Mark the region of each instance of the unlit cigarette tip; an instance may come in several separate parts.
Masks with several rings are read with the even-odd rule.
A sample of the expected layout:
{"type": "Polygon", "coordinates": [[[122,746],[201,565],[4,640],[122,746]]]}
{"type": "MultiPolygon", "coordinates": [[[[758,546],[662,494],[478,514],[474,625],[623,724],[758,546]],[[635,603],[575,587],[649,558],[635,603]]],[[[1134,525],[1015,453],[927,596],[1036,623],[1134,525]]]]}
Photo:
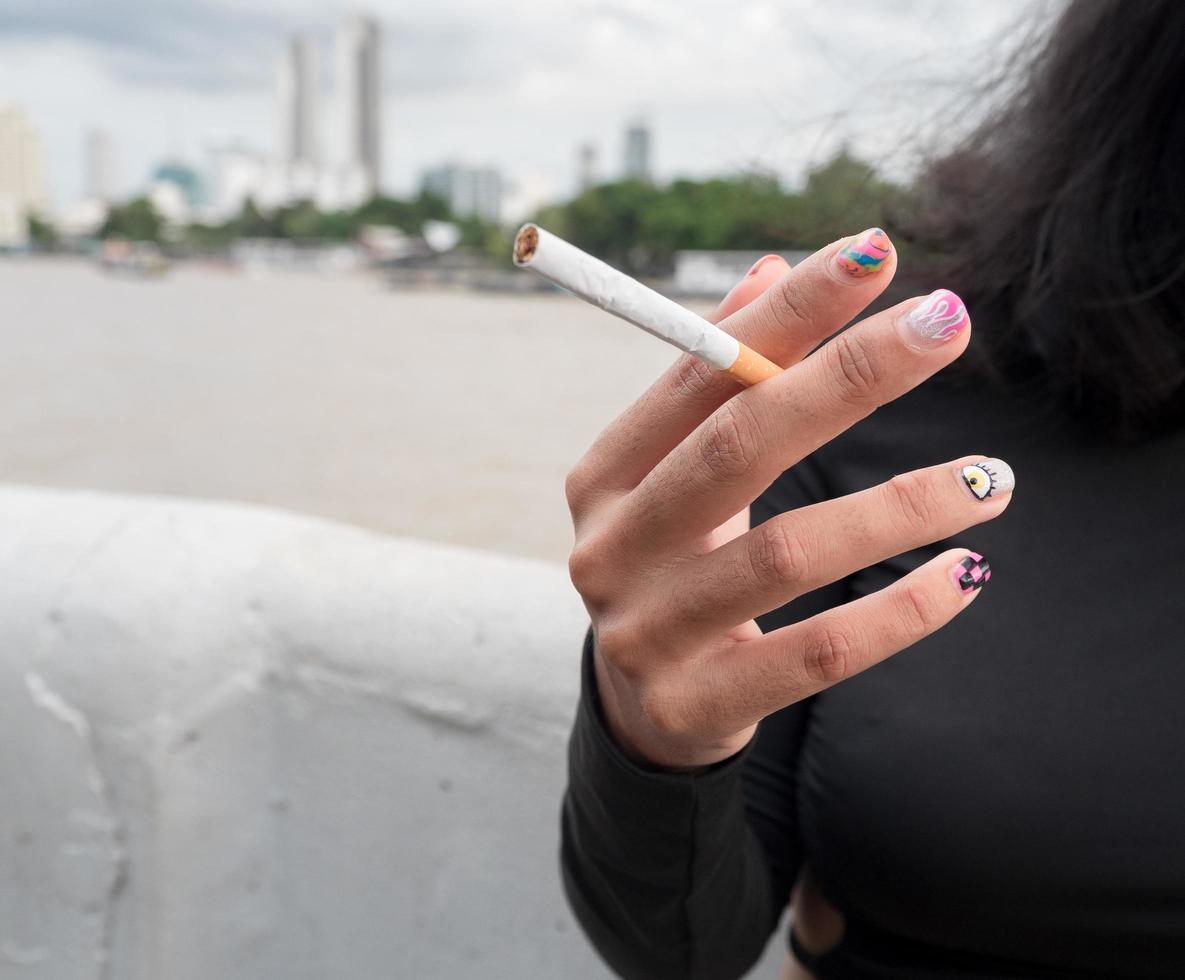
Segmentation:
{"type": "Polygon", "coordinates": [[[778,366],[741,344],[731,335],[684,307],[535,224],[525,224],[515,237],[513,255],[516,266],[527,268],[593,304],[701,359],[745,384],[754,384],[779,372],[778,366]]]}

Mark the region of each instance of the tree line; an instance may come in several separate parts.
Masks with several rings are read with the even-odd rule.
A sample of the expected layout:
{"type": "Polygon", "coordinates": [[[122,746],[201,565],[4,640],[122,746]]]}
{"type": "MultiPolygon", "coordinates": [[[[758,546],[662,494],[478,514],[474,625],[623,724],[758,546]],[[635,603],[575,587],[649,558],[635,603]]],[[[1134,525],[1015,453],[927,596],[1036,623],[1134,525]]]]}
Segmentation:
{"type": "MultiPolygon", "coordinates": [[[[615,265],[643,274],[668,272],[675,252],[682,249],[814,249],[848,231],[883,222],[906,204],[914,190],[882,177],[872,165],[843,150],[810,171],[801,190],[786,190],[774,175],[755,173],[701,180],[679,179],[663,186],[635,179],[593,185],[568,201],[541,208],[533,220],[615,265]]],[[[121,237],[141,241],[169,242],[198,250],[218,249],[245,238],[278,238],[300,243],[329,243],[354,241],[364,225],[390,225],[417,236],[426,220],[454,221],[462,230],[461,246],[483,251],[499,262],[508,262],[513,230],[472,217],[457,218],[443,199],[425,192],[408,199],[379,196],[352,210],[322,211],[306,200],[265,212],[249,200],[238,215],[220,224],[196,223],[171,231],[146,197],[113,207],[99,233],[100,238],[121,237]]]]}

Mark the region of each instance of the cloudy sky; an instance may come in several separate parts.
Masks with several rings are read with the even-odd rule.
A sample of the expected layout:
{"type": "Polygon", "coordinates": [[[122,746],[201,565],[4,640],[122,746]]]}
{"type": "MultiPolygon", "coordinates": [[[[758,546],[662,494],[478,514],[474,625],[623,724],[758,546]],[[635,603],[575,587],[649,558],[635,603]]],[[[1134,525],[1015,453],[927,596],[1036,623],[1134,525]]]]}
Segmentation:
{"type": "Polygon", "coordinates": [[[659,176],[698,175],[760,166],[797,181],[805,167],[846,141],[895,170],[908,170],[918,148],[962,126],[977,84],[1033,24],[1033,0],[587,0],[463,0],[371,0],[365,8],[316,0],[5,0],[0,5],[0,101],[17,102],[33,119],[45,137],[54,203],[65,204],[82,192],[84,134],[90,127],[108,130],[116,143],[120,184],[126,193],[141,187],[154,163],[176,156],[204,168],[210,147],[234,141],[272,152],[276,143],[275,69],[285,36],[302,31],[323,41],[328,66],[334,30],[348,14],[363,10],[379,18],[384,30],[384,180],[395,193],[413,190],[423,167],[447,159],[496,164],[532,194],[566,194],[574,184],[576,145],[585,140],[597,144],[604,177],[619,171],[624,123],[642,114],[654,131],[654,165],[659,176]]]}

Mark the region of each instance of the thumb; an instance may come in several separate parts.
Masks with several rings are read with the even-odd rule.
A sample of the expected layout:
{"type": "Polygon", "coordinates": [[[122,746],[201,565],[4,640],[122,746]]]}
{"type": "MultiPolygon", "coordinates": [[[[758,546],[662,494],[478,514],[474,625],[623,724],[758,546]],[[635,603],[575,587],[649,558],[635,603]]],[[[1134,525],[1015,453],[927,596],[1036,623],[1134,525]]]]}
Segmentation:
{"type": "Polygon", "coordinates": [[[779,255],[771,254],[763,257],[754,264],[746,275],[726,296],[715,310],[706,317],[710,322],[717,323],[746,306],[763,293],[790,269],[789,264],[779,255]]]}

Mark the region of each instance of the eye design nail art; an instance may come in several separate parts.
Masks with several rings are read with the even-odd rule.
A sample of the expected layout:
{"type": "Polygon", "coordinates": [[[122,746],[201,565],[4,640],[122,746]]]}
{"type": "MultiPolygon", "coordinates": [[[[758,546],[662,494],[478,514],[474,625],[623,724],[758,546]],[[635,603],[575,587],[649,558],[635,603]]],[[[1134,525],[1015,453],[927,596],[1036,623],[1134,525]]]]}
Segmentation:
{"type": "Polygon", "coordinates": [[[962,467],[960,474],[963,482],[977,499],[984,500],[990,496],[1011,492],[1015,486],[1015,478],[1012,468],[1003,460],[993,458],[962,467]]]}
{"type": "Polygon", "coordinates": [[[957,295],[949,290],[941,289],[932,293],[921,301],[904,317],[902,322],[906,341],[909,345],[919,349],[933,349],[956,336],[967,326],[969,319],[964,305],[957,295]]]}
{"type": "Polygon", "coordinates": [[[972,552],[951,569],[950,576],[961,592],[965,594],[973,592],[981,588],[991,577],[990,563],[981,555],[972,552]]]}
{"type": "Polygon", "coordinates": [[[865,232],[857,239],[842,248],[836,255],[836,261],[843,270],[855,277],[863,277],[879,271],[892,251],[892,245],[887,235],[879,228],[874,228],[865,232]]]}

